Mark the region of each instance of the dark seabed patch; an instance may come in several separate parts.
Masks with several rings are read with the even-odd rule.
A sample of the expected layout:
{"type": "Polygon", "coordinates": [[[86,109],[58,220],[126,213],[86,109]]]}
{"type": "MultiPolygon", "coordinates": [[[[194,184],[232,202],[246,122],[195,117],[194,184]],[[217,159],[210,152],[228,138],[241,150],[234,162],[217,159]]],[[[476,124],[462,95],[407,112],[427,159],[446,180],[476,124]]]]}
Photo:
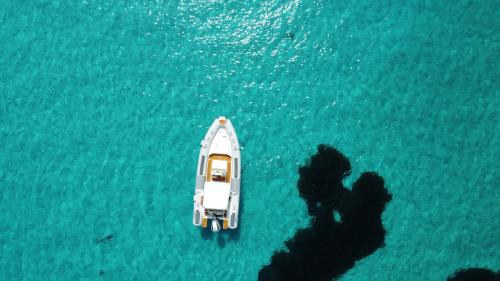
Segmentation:
{"type": "Polygon", "coordinates": [[[293,238],[285,242],[287,250],[276,251],[271,258],[271,262],[260,270],[258,280],[308,280],[325,281],[340,276],[354,266],[355,262],[371,254],[384,244],[385,230],[382,224],[381,216],[386,204],[390,201],[392,197],[385,187],[383,178],[372,172],[364,172],[349,191],[343,184],[342,180],[351,173],[350,162],[344,155],[334,148],[324,145],[319,145],[317,153],[303,166],[299,168],[300,177],[297,186],[300,196],[306,201],[308,212],[311,217],[311,226],[297,231],[293,238]]]}
{"type": "Polygon", "coordinates": [[[489,269],[483,268],[469,268],[465,269],[461,269],[456,272],[447,278],[447,281],[500,281],[500,271],[495,272],[489,269]]]}
{"type": "Polygon", "coordinates": [[[104,237],[99,237],[94,239],[95,243],[99,244],[100,243],[111,241],[113,239],[114,235],[111,234],[104,237]]]}
{"type": "Polygon", "coordinates": [[[285,33],[285,38],[292,40],[295,39],[295,35],[294,32],[289,31],[285,33]]]}

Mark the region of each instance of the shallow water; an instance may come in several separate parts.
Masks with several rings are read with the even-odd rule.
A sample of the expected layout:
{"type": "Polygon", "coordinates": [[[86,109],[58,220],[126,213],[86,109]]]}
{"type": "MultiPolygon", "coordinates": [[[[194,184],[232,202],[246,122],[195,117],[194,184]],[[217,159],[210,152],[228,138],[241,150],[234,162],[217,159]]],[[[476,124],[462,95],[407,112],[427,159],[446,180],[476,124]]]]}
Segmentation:
{"type": "Polygon", "coordinates": [[[349,185],[364,171],[378,171],[393,196],[382,217],[387,233],[385,247],[359,262],[340,280],[443,280],[459,267],[480,266],[500,269],[500,237],[495,234],[499,227],[500,77],[498,58],[500,51],[500,7],[496,1],[412,1],[408,2],[370,1],[271,1],[125,1],[40,1],[34,2],[5,1],[0,12],[0,271],[0,280],[255,280],[259,270],[296,230],[309,224],[306,208],[296,189],[297,168],[316,151],[318,143],[334,145],[350,159],[354,171],[345,184],[349,185]],[[191,225],[194,180],[199,144],[212,120],[221,114],[229,117],[235,126],[242,146],[242,206],[239,232],[216,235],[204,233],[191,225]],[[113,238],[95,241],[113,234],[113,238]]]}

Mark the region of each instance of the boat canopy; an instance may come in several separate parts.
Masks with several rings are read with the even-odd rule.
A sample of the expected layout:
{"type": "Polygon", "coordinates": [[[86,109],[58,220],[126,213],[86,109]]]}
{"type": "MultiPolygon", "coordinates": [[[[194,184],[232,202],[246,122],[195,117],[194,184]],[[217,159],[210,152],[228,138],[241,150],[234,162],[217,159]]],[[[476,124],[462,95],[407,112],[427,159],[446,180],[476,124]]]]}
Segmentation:
{"type": "Polygon", "coordinates": [[[206,209],[225,210],[228,208],[228,204],[230,192],[230,184],[225,182],[205,182],[204,190],[203,207],[206,209]]]}

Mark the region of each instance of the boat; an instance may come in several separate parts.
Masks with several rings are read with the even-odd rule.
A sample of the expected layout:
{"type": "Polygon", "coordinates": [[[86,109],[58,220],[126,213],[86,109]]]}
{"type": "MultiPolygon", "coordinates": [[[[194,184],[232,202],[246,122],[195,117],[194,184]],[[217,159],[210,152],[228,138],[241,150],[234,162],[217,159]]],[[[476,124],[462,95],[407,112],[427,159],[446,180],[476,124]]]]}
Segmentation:
{"type": "Polygon", "coordinates": [[[221,230],[234,229],[238,228],[238,218],[240,195],[241,171],[241,166],[240,147],[237,136],[231,121],[223,116],[220,116],[213,121],[202,141],[198,160],[194,198],[193,221],[193,225],[207,228],[209,221],[212,232],[217,232],[221,230]]]}

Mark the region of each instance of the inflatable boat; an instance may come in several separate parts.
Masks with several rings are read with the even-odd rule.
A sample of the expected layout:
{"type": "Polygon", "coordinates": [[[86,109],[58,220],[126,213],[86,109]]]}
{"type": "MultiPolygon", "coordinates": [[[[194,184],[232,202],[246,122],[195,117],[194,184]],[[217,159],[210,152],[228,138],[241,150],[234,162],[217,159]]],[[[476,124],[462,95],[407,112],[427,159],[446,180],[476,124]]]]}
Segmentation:
{"type": "Polygon", "coordinates": [[[232,123],[222,116],[213,121],[213,122],[201,143],[201,147],[198,160],[194,198],[193,225],[205,228],[210,224],[210,227],[213,232],[217,232],[221,229],[236,229],[238,225],[239,202],[240,198],[241,166],[240,148],[237,136],[232,123]]]}

